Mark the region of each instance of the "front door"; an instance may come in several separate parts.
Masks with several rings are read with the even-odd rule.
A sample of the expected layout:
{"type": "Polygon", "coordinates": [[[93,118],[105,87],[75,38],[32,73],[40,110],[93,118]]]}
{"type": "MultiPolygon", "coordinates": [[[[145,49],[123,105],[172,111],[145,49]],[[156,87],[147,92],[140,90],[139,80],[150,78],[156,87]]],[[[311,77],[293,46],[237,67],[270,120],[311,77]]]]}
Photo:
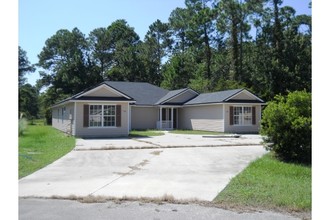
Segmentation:
{"type": "Polygon", "coordinates": [[[177,109],[175,108],[173,108],[173,120],[172,117],[172,108],[162,108],[161,117],[162,129],[171,129],[172,127],[172,119],[173,121],[173,129],[176,129],[177,127],[177,109]]]}

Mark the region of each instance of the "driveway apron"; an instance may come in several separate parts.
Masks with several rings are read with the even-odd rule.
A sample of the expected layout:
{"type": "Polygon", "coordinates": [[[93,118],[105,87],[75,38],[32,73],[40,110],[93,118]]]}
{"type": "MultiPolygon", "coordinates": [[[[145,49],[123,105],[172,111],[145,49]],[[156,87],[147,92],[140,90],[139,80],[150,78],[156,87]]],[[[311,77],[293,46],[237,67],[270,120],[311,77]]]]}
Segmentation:
{"type": "MultiPolygon", "coordinates": [[[[252,161],[266,153],[262,145],[252,145],[250,146],[190,147],[146,149],[94,150],[85,149],[72,151],[55,162],[32,174],[19,180],[19,197],[57,197],[87,196],[91,195],[111,197],[142,197],[159,198],[165,196],[170,196],[176,199],[194,199],[211,201],[229,183],[230,179],[239,173],[252,161]]],[[[108,144],[113,146],[113,140],[109,139],[108,144]]]]}

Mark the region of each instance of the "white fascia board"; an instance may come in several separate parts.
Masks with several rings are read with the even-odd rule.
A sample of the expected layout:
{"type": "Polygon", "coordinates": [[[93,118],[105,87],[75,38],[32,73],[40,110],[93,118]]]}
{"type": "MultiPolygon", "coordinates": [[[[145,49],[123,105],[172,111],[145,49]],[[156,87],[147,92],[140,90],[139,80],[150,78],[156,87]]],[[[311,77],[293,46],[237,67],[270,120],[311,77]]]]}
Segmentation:
{"type": "Polygon", "coordinates": [[[268,105],[265,103],[255,103],[251,102],[249,103],[245,103],[231,102],[227,102],[222,104],[238,105],[261,105],[259,106],[264,105],[268,105]]]}
{"type": "Polygon", "coordinates": [[[226,103],[218,102],[220,103],[208,103],[202,104],[204,103],[196,104],[184,105],[181,107],[185,107],[200,106],[204,106],[215,105],[219,105],[228,104],[226,103]]]}
{"type": "Polygon", "coordinates": [[[149,105],[131,105],[131,107],[144,108],[155,108],[159,106],[149,105]]]}
{"type": "Polygon", "coordinates": [[[115,100],[71,100],[68,102],[91,102],[95,103],[99,102],[100,103],[115,102],[130,103],[134,103],[137,101],[131,101],[115,100]]]}
{"type": "Polygon", "coordinates": [[[184,106],[180,105],[158,105],[155,107],[169,108],[180,108],[184,106]]]}

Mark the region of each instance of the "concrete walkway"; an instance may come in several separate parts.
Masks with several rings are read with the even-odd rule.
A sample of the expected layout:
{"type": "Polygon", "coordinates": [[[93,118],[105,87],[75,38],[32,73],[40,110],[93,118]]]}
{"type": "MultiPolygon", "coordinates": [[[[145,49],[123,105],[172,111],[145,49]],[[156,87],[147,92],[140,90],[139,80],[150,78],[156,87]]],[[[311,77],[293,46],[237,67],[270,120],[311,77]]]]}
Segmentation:
{"type": "MultiPolygon", "coordinates": [[[[176,199],[194,199],[211,201],[227,185],[231,178],[238,174],[252,161],[266,153],[265,149],[260,144],[255,146],[205,147],[197,147],[127,150],[79,150],[73,151],[46,167],[24,178],[19,181],[19,197],[45,197],[60,196],[64,197],[93,195],[97,196],[132,197],[157,197],[170,196],[176,199]]],[[[107,143],[113,143],[113,138],[107,143]]]]}
{"type": "Polygon", "coordinates": [[[220,138],[216,136],[212,135],[192,135],[174,134],[166,132],[165,131],[165,135],[161,136],[143,137],[133,138],[111,139],[77,139],[76,144],[75,150],[99,150],[122,149],[139,149],[162,148],[185,147],[202,147],[225,146],[241,146],[260,145],[262,141],[261,135],[242,135],[238,138],[232,138],[224,137],[220,138]]]}

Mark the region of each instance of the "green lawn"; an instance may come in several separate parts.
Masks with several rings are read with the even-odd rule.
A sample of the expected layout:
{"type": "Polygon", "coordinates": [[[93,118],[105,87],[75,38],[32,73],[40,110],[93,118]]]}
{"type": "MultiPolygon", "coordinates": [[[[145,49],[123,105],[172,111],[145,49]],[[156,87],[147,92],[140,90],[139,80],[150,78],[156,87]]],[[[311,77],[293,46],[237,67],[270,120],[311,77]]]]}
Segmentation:
{"type": "Polygon", "coordinates": [[[131,132],[130,130],[129,136],[132,137],[142,137],[155,136],[159,136],[164,135],[164,132],[157,130],[132,130],[131,132]]]}
{"type": "Polygon", "coordinates": [[[40,123],[36,123],[36,125],[28,125],[27,129],[22,136],[19,137],[19,178],[26,176],[42,168],[56,160],[66,154],[74,148],[75,144],[75,138],[66,136],[65,134],[57,130],[50,126],[45,126],[40,123]]]}
{"type": "Polygon", "coordinates": [[[209,131],[192,130],[171,130],[173,131],[169,131],[169,133],[180,134],[185,134],[200,135],[222,135],[226,133],[217,132],[209,131]]]}
{"type": "Polygon", "coordinates": [[[311,167],[285,163],[279,161],[273,157],[271,153],[270,153],[253,162],[241,173],[231,180],[229,184],[214,200],[215,202],[231,206],[243,206],[262,207],[268,209],[278,208],[290,211],[311,211],[311,167]]]}

